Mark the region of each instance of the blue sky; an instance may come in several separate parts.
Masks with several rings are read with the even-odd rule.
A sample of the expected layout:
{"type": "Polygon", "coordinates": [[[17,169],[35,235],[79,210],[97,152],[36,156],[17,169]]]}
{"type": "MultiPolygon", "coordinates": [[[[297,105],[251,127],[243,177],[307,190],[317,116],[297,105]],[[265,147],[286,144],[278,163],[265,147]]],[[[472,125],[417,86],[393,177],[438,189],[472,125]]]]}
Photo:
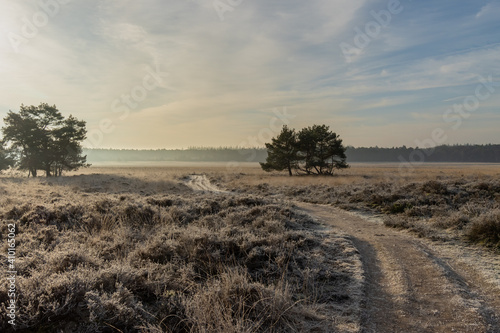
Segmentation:
{"type": "Polygon", "coordinates": [[[344,139],[344,144],[356,146],[415,146],[419,144],[500,143],[500,1],[443,1],[283,0],[173,0],[167,1],[69,0],[15,1],[0,0],[0,117],[24,104],[37,105],[41,102],[56,104],[63,114],[72,114],[87,121],[89,132],[87,147],[141,148],[179,148],[191,146],[239,146],[262,145],[285,123],[296,128],[317,124],[327,124],[344,139]],[[440,130],[439,140],[432,134],[440,130]]]}

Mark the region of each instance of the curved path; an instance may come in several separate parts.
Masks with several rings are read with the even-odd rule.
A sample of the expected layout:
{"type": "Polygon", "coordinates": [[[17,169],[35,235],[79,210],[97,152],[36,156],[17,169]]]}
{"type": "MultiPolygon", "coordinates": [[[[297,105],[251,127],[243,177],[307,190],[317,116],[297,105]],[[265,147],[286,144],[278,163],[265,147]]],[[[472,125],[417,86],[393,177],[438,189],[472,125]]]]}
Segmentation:
{"type": "Polygon", "coordinates": [[[496,287],[487,283],[479,274],[451,259],[445,259],[427,245],[427,241],[421,240],[407,233],[385,227],[383,224],[330,206],[296,203],[298,207],[315,217],[321,222],[339,229],[350,235],[362,258],[365,274],[365,301],[362,322],[362,332],[388,333],[393,332],[476,332],[500,332],[500,292],[496,287]]]}
{"type": "Polygon", "coordinates": [[[219,193],[225,193],[225,192],[219,189],[214,185],[210,182],[210,180],[205,176],[207,175],[198,175],[195,174],[187,176],[184,180],[185,184],[192,189],[196,191],[203,191],[219,193]]]}
{"type": "MultiPolygon", "coordinates": [[[[337,228],[351,236],[351,240],[361,254],[365,276],[365,301],[362,308],[361,331],[365,333],[408,333],[412,332],[425,333],[455,332],[500,333],[500,290],[498,286],[487,281],[484,276],[469,265],[459,260],[460,251],[445,252],[426,241],[407,233],[385,227],[380,221],[364,217],[331,206],[294,202],[298,207],[316,218],[319,222],[337,228]]],[[[205,175],[191,175],[185,181],[187,186],[199,191],[224,192],[212,185],[205,175]]]]}

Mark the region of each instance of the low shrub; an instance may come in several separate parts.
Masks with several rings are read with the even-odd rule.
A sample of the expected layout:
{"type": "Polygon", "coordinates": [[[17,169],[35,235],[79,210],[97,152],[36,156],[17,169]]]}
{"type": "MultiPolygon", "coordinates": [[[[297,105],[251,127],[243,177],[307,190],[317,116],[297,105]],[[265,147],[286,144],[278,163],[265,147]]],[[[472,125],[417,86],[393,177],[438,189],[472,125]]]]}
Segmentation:
{"type": "Polygon", "coordinates": [[[500,209],[496,209],[472,219],[472,222],[466,231],[466,235],[471,241],[500,249],[500,209]]]}
{"type": "MultiPolygon", "coordinates": [[[[322,281],[318,267],[350,267],[337,264],[344,260],[333,241],[326,246],[324,236],[310,217],[281,202],[274,202],[253,196],[241,195],[193,194],[189,197],[174,195],[159,196],[108,194],[98,193],[91,199],[86,195],[79,203],[72,199],[70,204],[63,194],[54,205],[50,191],[47,196],[21,209],[8,206],[0,215],[18,219],[17,239],[19,243],[17,288],[18,300],[18,331],[63,332],[210,332],[284,332],[293,329],[306,331],[313,327],[318,333],[334,331],[335,321],[319,312],[326,302],[351,302],[345,291],[346,282],[322,281]],[[316,290],[323,290],[321,297],[312,293],[316,290]]],[[[0,308],[4,313],[8,300],[7,284],[0,286],[0,308]]],[[[12,328],[5,322],[0,322],[0,331],[7,332],[12,328]]],[[[339,271],[336,275],[344,274],[349,281],[351,275],[339,271]]],[[[0,267],[6,271],[6,262],[1,262],[0,267]]]]}
{"type": "Polygon", "coordinates": [[[424,183],[421,188],[423,192],[427,193],[436,194],[447,194],[448,192],[447,186],[440,182],[438,181],[432,180],[424,183]]]}

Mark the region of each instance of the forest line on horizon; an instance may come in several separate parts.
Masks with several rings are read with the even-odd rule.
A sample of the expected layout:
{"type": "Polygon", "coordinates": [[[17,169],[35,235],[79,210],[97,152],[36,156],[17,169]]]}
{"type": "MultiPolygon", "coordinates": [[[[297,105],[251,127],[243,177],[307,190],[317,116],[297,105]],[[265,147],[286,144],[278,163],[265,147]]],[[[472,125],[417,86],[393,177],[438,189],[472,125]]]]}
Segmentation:
{"type": "MultiPolygon", "coordinates": [[[[428,162],[473,163],[500,163],[500,144],[487,144],[485,145],[445,145],[429,148],[408,147],[404,146],[388,148],[374,147],[358,147],[346,146],[347,162],[404,162],[417,163],[428,162]]],[[[87,159],[89,163],[98,162],[161,161],[204,162],[265,162],[267,155],[267,148],[209,147],[191,147],[187,149],[100,149],[84,149],[83,153],[87,155],[87,159]]]]}

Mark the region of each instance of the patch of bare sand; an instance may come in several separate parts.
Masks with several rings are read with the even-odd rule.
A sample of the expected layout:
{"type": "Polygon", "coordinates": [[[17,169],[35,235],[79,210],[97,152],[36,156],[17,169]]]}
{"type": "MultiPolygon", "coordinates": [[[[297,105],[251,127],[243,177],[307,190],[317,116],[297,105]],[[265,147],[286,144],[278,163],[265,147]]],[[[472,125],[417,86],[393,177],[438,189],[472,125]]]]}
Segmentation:
{"type": "Polygon", "coordinates": [[[220,190],[217,186],[213,185],[210,181],[206,176],[207,175],[198,175],[194,174],[187,176],[184,180],[184,182],[187,186],[196,191],[203,191],[221,193],[228,193],[225,191],[220,190]]]}

